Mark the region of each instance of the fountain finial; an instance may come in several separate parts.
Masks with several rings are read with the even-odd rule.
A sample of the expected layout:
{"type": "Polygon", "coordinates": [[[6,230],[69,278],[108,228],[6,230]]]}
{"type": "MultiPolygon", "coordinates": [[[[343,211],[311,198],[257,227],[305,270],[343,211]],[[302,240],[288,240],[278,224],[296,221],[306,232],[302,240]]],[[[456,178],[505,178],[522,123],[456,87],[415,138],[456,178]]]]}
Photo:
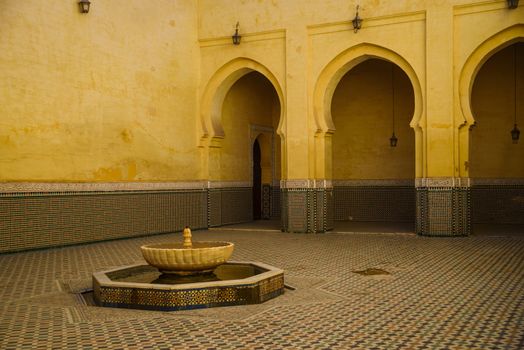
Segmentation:
{"type": "Polygon", "coordinates": [[[184,242],[183,243],[183,248],[186,248],[191,249],[192,247],[192,242],[191,238],[192,236],[190,228],[187,226],[186,226],[183,231],[184,242]]]}

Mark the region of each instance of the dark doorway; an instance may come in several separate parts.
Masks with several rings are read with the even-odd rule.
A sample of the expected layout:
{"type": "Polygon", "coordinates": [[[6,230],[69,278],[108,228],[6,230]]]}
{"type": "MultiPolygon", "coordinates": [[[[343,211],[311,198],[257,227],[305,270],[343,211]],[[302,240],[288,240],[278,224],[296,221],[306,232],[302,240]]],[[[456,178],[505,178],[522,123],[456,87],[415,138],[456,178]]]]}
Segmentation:
{"type": "Polygon", "coordinates": [[[258,140],[255,140],[253,147],[253,220],[260,220],[262,216],[261,199],[261,153],[260,146],[258,140]]]}

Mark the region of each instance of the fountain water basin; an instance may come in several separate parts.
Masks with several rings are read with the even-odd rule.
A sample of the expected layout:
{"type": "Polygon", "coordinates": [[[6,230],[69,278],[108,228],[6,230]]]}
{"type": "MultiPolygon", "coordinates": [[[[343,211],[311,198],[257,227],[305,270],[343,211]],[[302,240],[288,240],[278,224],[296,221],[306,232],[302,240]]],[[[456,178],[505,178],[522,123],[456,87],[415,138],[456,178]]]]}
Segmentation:
{"type": "Polygon", "coordinates": [[[185,248],[183,243],[168,243],[145,245],[141,247],[142,254],[147,263],[157,268],[164,273],[170,273],[182,275],[188,275],[205,273],[210,272],[220,265],[225,263],[231,257],[234,248],[234,244],[229,242],[196,242],[191,244],[191,248],[185,248]]]}
{"type": "Polygon", "coordinates": [[[184,243],[169,243],[153,244],[141,246],[142,255],[149,265],[140,264],[121,267],[116,269],[93,273],[93,292],[95,303],[100,306],[169,311],[221,306],[240,305],[261,303],[284,293],[284,271],[280,269],[258,262],[226,262],[233,253],[234,244],[229,242],[191,242],[191,229],[187,227],[183,231],[184,243]]]}

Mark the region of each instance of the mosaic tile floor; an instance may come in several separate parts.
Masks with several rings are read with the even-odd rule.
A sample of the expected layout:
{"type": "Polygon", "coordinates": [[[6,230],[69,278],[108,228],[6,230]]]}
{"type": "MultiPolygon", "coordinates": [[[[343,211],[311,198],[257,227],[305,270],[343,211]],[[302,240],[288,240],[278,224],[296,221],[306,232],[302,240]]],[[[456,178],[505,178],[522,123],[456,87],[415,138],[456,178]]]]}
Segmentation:
{"type": "Polygon", "coordinates": [[[524,236],[512,236],[453,238],[428,238],[405,234],[344,234],[304,235],[265,231],[222,230],[194,231],[194,240],[228,240],[237,243],[233,259],[261,261],[286,270],[286,283],[297,289],[263,304],[176,312],[161,312],[91,307],[78,293],[90,288],[92,272],[143,261],[138,248],[141,244],[183,239],[180,233],[21,253],[0,255],[0,349],[520,349],[524,348],[524,236]],[[363,275],[353,272],[379,268],[390,274],[363,275]]]}

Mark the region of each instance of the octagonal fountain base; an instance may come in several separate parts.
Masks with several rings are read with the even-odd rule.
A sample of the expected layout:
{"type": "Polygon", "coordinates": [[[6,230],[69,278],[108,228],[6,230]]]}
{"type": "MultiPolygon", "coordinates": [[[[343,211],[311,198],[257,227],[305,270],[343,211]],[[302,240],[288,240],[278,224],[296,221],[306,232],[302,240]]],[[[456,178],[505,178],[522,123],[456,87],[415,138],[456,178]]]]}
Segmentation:
{"type": "Polygon", "coordinates": [[[157,269],[149,265],[140,264],[121,267],[117,269],[93,273],[93,282],[94,300],[98,306],[170,311],[237,305],[258,304],[284,293],[284,271],[280,269],[258,262],[228,262],[216,268],[213,273],[194,276],[178,276],[160,273],[157,269]]]}

